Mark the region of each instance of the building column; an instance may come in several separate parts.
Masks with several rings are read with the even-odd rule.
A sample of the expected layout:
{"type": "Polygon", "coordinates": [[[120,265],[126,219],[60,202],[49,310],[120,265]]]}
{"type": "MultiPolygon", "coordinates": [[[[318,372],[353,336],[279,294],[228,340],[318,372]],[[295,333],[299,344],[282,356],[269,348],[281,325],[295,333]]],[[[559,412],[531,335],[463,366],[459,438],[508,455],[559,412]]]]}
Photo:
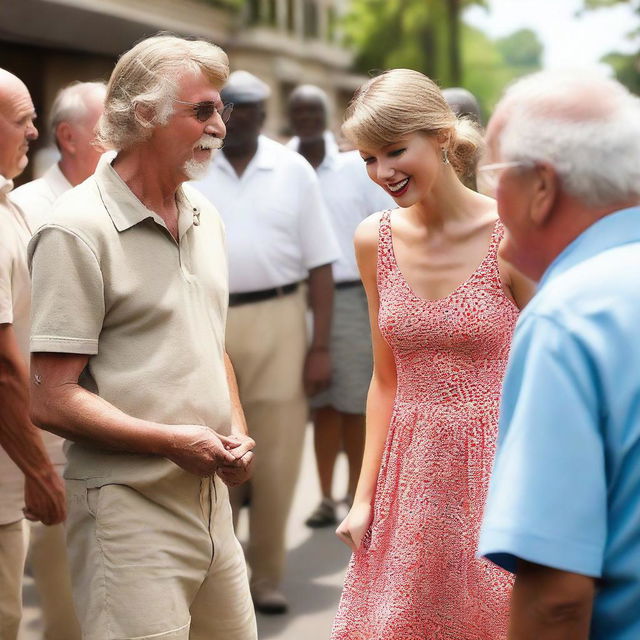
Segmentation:
{"type": "Polygon", "coordinates": [[[283,33],[287,31],[287,0],[277,0],[276,9],[276,22],[278,31],[283,33]]]}
{"type": "Polygon", "coordinates": [[[294,0],[295,11],[294,16],[294,24],[295,26],[294,31],[295,37],[301,39],[299,40],[304,40],[304,0],[294,0]]]}
{"type": "Polygon", "coordinates": [[[324,42],[329,42],[329,14],[330,0],[316,0],[318,16],[318,38],[324,42]]]}

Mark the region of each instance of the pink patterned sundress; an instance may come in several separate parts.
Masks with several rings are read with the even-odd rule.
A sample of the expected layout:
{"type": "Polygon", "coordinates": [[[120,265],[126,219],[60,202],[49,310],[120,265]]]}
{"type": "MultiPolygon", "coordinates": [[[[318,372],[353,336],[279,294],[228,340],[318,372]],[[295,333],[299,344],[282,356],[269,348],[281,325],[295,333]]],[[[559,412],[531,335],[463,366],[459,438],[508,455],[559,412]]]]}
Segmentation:
{"type": "Polygon", "coordinates": [[[351,558],[331,640],[503,640],[507,634],[509,600],[512,584],[511,575],[475,555],[482,515],[496,444],[500,391],[518,310],[503,290],[498,270],[497,251],[504,229],[497,221],[487,254],[473,274],[444,299],[428,300],[417,297],[398,268],[393,250],[390,212],[385,212],[380,220],[377,268],[380,331],[393,351],[397,372],[397,392],[376,487],[372,522],[358,551],[351,558]]]}

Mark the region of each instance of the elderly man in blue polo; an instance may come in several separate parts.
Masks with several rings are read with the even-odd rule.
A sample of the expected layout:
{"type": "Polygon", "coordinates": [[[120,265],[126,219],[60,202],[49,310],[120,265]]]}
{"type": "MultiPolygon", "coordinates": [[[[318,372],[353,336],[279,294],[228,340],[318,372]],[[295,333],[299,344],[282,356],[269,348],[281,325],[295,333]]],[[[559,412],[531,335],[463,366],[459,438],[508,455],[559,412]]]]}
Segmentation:
{"type": "Polygon", "coordinates": [[[640,634],[640,304],[640,102],[616,81],[578,74],[542,72],[523,80],[508,90],[490,122],[487,135],[492,164],[482,167],[481,174],[495,174],[500,215],[506,227],[503,257],[539,283],[537,293],[521,315],[517,325],[502,400],[499,442],[478,552],[515,574],[509,640],[637,640],[640,634]]]}

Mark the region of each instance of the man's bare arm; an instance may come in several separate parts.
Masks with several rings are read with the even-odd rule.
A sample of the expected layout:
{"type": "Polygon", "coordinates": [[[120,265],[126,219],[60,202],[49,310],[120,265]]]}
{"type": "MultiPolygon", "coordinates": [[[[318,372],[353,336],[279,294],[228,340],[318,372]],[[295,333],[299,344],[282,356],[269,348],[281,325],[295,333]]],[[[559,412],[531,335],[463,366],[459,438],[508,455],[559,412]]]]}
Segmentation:
{"type": "Polygon", "coordinates": [[[595,585],[594,579],[583,575],[557,570],[518,559],[517,575],[511,601],[509,640],[588,640],[595,585]]]}
{"type": "Polygon", "coordinates": [[[11,324],[0,324],[0,331],[0,420],[0,444],[25,476],[25,515],[30,519],[39,520],[48,525],[60,523],[65,519],[66,511],[63,485],[47,454],[40,434],[29,418],[28,372],[11,324]]]}
{"type": "Polygon", "coordinates": [[[237,486],[250,479],[253,471],[253,449],[256,443],[248,436],[248,430],[243,410],[241,405],[238,386],[233,366],[229,357],[225,352],[225,366],[231,404],[232,417],[231,422],[231,438],[234,439],[247,449],[246,453],[232,465],[224,465],[219,468],[218,474],[224,482],[230,486],[237,486]]]}
{"type": "Polygon", "coordinates": [[[326,264],[309,270],[309,302],[313,318],[313,332],[311,344],[305,361],[304,380],[306,393],[310,396],[315,394],[327,387],[330,383],[331,375],[331,363],[329,350],[333,307],[333,300],[334,284],[331,264],[326,264]]]}
{"type": "Polygon", "coordinates": [[[202,425],[168,425],[135,418],[125,413],[103,399],[80,386],[78,380],[88,361],[88,356],[71,354],[35,353],[32,357],[31,370],[32,421],[40,427],[73,441],[90,443],[110,450],[162,456],[167,458],[191,473],[202,476],[212,475],[220,464],[232,464],[247,451],[244,447],[202,425]]]}

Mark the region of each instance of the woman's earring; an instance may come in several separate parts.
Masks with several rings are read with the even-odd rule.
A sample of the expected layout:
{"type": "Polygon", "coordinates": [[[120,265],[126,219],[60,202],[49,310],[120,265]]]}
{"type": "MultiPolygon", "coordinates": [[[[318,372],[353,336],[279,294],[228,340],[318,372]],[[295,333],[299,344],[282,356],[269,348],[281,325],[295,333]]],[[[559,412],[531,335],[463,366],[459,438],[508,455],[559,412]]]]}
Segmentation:
{"type": "Polygon", "coordinates": [[[448,151],[448,149],[447,148],[443,148],[442,151],[442,160],[443,164],[449,164],[448,151]]]}

